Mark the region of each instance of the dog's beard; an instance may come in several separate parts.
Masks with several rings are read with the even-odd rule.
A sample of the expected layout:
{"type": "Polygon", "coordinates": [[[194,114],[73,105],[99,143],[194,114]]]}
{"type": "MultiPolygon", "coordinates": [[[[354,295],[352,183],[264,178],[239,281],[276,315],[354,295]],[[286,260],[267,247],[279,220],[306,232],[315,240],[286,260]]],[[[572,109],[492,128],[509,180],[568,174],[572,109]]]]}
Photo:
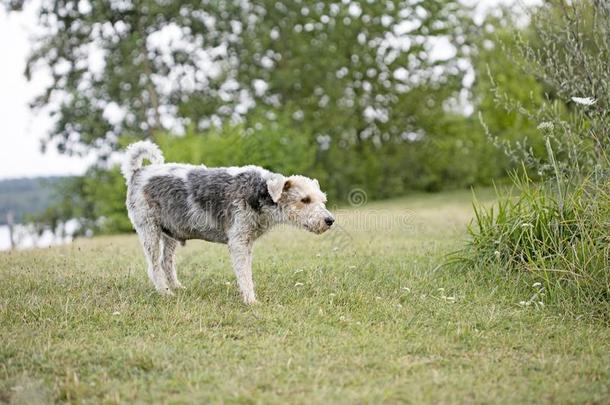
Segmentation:
{"type": "Polygon", "coordinates": [[[303,228],[308,231],[315,234],[321,234],[329,230],[330,228],[329,226],[318,224],[307,224],[307,223],[302,225],[303,228]]]}

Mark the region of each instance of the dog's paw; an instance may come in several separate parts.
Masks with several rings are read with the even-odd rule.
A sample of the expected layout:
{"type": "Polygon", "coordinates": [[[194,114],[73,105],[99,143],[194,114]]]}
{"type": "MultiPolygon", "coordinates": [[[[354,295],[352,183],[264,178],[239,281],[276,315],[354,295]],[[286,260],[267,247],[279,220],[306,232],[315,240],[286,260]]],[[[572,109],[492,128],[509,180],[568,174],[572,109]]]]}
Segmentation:
{"type": "Polygon", "coordinates": [[[157,287],[156,289],[159,294],[163,296],[173,296],[174,294],[168,286],[164,286],[160,287],[157,287]]]}
{"type": "Polygon", "coordinates": [[[255,297],[256,296],[246,297],[244,295],[243,300],[246,305],[254,305],[258,303],[258,302],[255,297]]]}

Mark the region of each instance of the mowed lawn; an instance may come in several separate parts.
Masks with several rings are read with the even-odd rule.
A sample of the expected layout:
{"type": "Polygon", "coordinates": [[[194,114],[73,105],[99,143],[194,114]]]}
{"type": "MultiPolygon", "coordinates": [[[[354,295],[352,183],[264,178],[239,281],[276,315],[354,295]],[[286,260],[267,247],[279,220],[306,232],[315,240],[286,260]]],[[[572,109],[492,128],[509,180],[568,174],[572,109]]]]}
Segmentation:
{"type": "Polygon", "coordinates": [[[462,246],[471,214],[470,192],[437,193],[337,210],[339,227],[321,237],[294,229],[277,229],[257,242],[255,247],[254,274],[259,304],[249,308],[241,303],[225,246],[190,240],[178,253],[178,275],[187,288],[173,297],[157,296],[146,275],[143,255],[135,235],[96,238],[48,249],[0,253],[0,401],[41,402],[280,403],[556,403],[610,403],[610,334],[607,326],[562,316],[549,306],[520,306],[537,291],[528,280],[439,266],[446,254],[462,246]]]}

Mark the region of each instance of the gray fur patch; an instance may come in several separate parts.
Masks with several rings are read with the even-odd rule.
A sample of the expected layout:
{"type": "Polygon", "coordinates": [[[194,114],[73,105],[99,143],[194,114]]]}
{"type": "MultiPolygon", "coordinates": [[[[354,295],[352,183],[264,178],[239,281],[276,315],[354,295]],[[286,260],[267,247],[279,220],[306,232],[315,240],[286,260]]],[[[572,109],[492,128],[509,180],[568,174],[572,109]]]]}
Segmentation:
{"type": "Polygon", "coordinates": [[[158,223],[163,232],[172,238],[182,242],[189,239],[201,239],[214,242],[226,243],[228,230],[234,221],[234,209],[251,210],[253,219],[261,215],[263,206],[270,206],[274,204],[267,190],[266,181],[258,171],[245,171],[232,176],[225,168],[194,168],[187,173],[186,180],[169,174],[150,177],[143,189],[143,193],[149,206],[156,215],[158,223]]]}

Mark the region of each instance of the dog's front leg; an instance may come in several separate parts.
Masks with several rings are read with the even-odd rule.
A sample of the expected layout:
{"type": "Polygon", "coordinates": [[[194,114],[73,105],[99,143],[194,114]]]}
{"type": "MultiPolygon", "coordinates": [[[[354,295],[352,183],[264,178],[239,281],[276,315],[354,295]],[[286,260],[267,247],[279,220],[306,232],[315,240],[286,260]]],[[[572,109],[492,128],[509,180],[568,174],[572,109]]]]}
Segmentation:
{"type": "Polygon", "coordinates": [[[239,237],[229,239],[228,245],[231,257],[233,267],[243,299],[246,304],[252,304],[256,302],[253,282],[252,277],[252,243],[239,237]]]}

